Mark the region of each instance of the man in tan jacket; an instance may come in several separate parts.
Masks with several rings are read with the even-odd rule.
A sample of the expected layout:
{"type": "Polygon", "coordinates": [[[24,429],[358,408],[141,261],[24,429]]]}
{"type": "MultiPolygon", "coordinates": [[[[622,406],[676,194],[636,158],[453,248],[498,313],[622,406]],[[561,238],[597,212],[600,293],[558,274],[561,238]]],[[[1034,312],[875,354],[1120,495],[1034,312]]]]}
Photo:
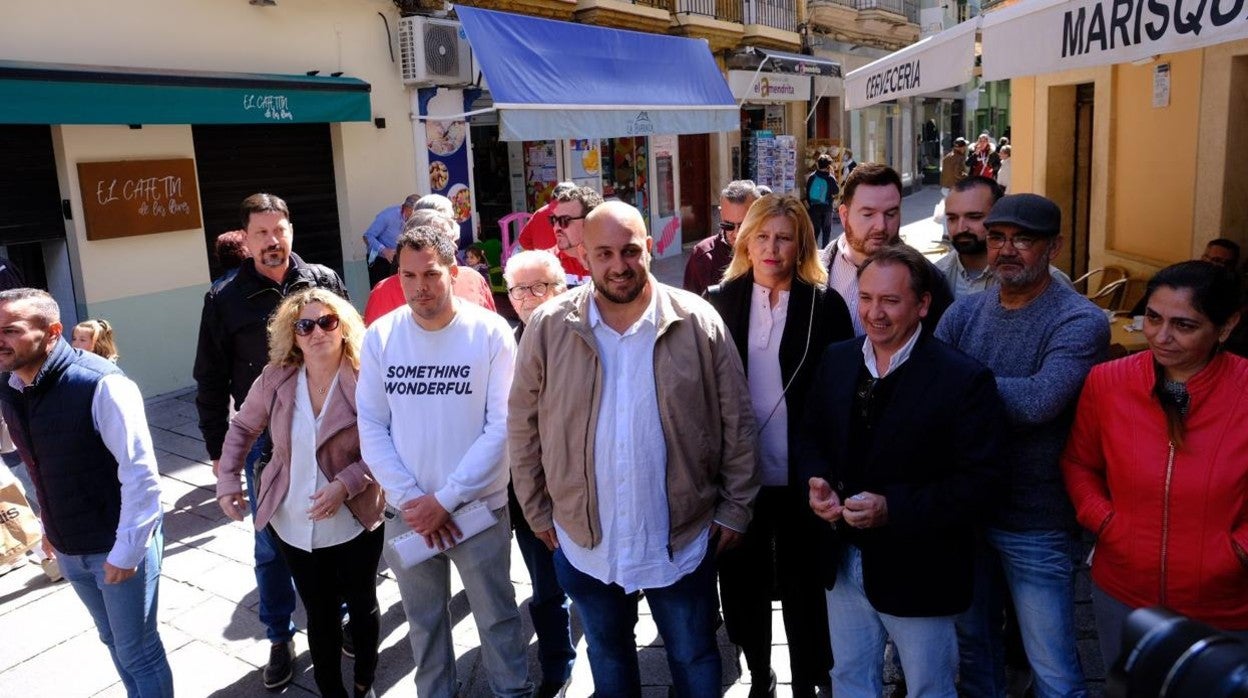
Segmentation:
{"type": "Polygon", "coordinates": [[[639,591],[643,589],[665,644],[677,696],[719,695],[721,663],[715,640],[717,613],[714,557],[719,550],[735,544],[746,529],[758,486],[754,449],[755,429],[744,372],[731,340],[716,312],[699,297],[658,283],[649,273],[651,241],[639,211],[619,201],[597,207],[586,220],[584,242],[593,282],[546,303],[533,314],[521,342],[509,404],[508,441],[515,492],[534,533],[554,551],[556,576],[581,613],[597,696],[632,696],[641,692],[634,636],[639,591]]]}

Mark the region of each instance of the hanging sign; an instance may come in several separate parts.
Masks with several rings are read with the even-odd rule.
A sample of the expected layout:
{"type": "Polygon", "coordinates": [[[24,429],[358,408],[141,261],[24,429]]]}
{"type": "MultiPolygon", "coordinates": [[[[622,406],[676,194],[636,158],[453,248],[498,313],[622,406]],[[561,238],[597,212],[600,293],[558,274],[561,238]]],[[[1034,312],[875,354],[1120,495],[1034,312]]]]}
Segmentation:
{"type": "Polygon", "coordinates": [[[975,60],[975,34],[980,21],[977,17],[850,72],[845,78],[846,110],[858,109],[898,98],[931,93],[962,85],[972,79],[975,60]]]}
{"type": "Polygon", "coordinates": [[[1248,4],[1242,0],[1139,0],[1030,0],[996,10],[983,16],[983,79],[996,80],[1050,73],[1079,68],[1116,64],[1248,38],[1248,4]]]}

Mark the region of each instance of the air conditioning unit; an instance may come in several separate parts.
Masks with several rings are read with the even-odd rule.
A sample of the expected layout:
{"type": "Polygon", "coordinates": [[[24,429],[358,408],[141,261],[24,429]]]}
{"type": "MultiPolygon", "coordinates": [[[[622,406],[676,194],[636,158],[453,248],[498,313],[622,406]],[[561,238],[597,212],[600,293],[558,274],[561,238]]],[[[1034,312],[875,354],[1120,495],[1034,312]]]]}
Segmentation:
{"type": "Polygon", "coordinates": [[[411,85],[466,85],[473,83],[473,74],[470,48],[459,22],[450,20],[421,16],[410,16],[400,18],[398,34],[403,84],[411,85]]]}

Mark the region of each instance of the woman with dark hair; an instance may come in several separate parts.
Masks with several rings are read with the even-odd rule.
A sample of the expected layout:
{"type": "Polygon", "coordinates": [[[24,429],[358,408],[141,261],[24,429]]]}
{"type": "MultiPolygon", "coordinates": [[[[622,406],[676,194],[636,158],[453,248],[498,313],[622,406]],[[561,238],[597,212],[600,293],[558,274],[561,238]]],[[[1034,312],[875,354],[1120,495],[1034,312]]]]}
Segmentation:
{"type": "Polygon", "coordinates": [[[755,504],[754,516],[741,546],[723,553],[719,562],[723,612],[730,639],[742,649],[751,678],[750,697],[774,695],[775,674],[770,670],[771,592],[778,584],[790,656],[794,696],[814,696],[816,686],[828,684],[831,655],[826,623],[812,621],[826,618],[826,600],[815,570],[807,534],[814,521],[808,512],[806,483],[791,470],[789,458],[819,358],[828,344],[853,337],[847,306],[838,293],[826,287],[827,273],[820,263],[812,222],[800,200],[791,196],[766,195],[753,203],[744,219],[734,245],[734,256],[720,285],[709,288],[706,295],[730,329],[745,367],[759,434],[759,470],[762,487],[755,504]]]}
{"type": "Polygon", "coordinates": [[[1062,460],[1066,484],[1080,523],[1097,536],[1092,563],[1093,606],[1104,662],[1113,662],[1119,654],[1123,619],[1135,608],[1161,605],[1248,640],[1248,361],[1220,349],[1240,318],[1238,283],[1233,276],[1205,261],[1190,261],[1165,268],[1150,281],[1146,295],[1144,331],[1150,350],[1094,367],[1086,381],[1078,406],[1075,423],[1062,460]]]}
{"type": "Polygon", "coordinates": [[[248,511],[241,477],[246,456],[259,436],[267,430],[273,443],[266,465],[256,464],[256,529],[268,528],[278,542],[308,616],[307,631],[316,685],[322,696],[370,698],[378,660],[380,617],[376,594],[376,575],[382,548],[384,495],[360,453],[355,394],[364,330],[362,319],[351,305],[329,290],[313,288],[288,296],[274,312],[268,324],[269,362],[251,387],[248,398],[229,426],[219,464],[217,491],[219,506],[229,518],[240,522],[248,511]],[[343,689],[340,653],[343,643],[340,605],[343,599],[348,606],[355,661],[353,694],[343,689]]]}

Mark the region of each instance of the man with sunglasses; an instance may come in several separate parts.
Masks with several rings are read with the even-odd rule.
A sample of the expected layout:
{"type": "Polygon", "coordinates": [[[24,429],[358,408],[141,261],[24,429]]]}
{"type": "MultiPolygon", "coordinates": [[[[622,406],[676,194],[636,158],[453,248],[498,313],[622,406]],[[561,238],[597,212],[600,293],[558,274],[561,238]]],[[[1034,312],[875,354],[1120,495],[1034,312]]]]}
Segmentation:
{"type": "Polygon", "coordinates": [[[696,244],[686,264],[683,287],[694,294],[702,295],[708,287],[720,283],[724,271],[732,260],[737,233],[750,207],[760,196],[753,180],[736,180],[731,182],[721,191],[719,231],[696,244]]]}
{"type": "MultiPolygon", "coordinates": [[[[286,202],[273,194],[260,193],[247,197],[240,208],[246,246],[252,257],[243,261],[233,281],[205,295],[194,373],[198,389],[196,400],[200,426],[215,475],[228,425],[230,399],[240,409],[253,383],[269,359],[266,327],[269,317],[286,296],[310,287],[325,288],[347,299],[346,287],[335,271],[321,265],[306,263],[292,251],[293,227],[286,202]]],[[[263,671],[263,683],[268,690],[278,688],[293,679],[294,654],[292,613],[295,607],[295,592],[289,571],[268,531],[255,532],[255,572],[259,596],[259,615],[272,645],[269,662],[263,671]]],[[[258,440],[244,463],[248,498],[254,516],[254,464],[270,446],[267,434],[258,440]]]]}
{"type": "Polygon", "coordinates": [[[938,325],[936,335],[984,364],[993,372],[1009,424],[1008,437],[1000,457],[1011,478],[984,531],[986,558],[977,573],[973,606],[958,620],[960,640],[981,645],[981,653],[969,645],[962,648],[961,682],[975,695],[1005,696],[1001,633],[1004,611],[1000,584],[1006,584],[1013,600],[1025,651],[1036,681],[1035,695],[1084,696],[1086,689],[1075,643],[1074,606],[1074,573],[1079,554],[1078,529],[1059,469],[1059,458],[1071,426],[1075,404],[1088,371],[1105,357],[1109,342],[1109,326],[1099,308],[1065,284],[1055,282],[1048,266],[1061,250],[1061,211],[1055,202],[1034,194],[1017,194],[998,200],[985,220],[988,261],[998,286],[955,302],[938,325]]]}
{"type": "Polygon", "coordinates": [[[583,246],[584,220],[592,210],[603,203],[603,199],[599,192],[589,187],[582,186],[563,191],[555,196],[555,205],[549,217],[549,221],[554,231],[556,242],[555,248],[551,250],[558,257],[565,272],[567,285],[572,288],[590,281],[590,273],[585,264],[586,257],[583,246]]]}

